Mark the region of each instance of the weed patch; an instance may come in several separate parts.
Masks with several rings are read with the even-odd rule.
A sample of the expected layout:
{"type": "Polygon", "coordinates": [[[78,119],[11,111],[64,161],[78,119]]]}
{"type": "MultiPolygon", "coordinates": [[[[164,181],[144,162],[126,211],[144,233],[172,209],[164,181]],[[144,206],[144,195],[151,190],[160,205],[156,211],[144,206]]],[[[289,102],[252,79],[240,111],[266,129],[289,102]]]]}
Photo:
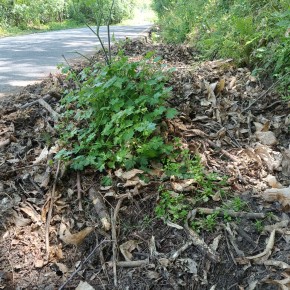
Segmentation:
{"type": "Polygon", "coordinates": [[[111,65],[103,66],[97,63],[92,69],[87,68],[77,75],[70,71],[68,78],[76,80],[80,87],[67,93],[62,103],[65,111],[59,128],[65,148],[58,153],[59,158],[72,160],[72,169],[82,169],[88,165],[102,171],[106,168],[115,168],[117,165],[129,169],[137,166],[143,168],[148,167],[149,161],[170,154],[174,147],[165,140],[162,134],[162,119],[175,117],[177,110],[166,107],[166,100],[169,96],[171,89],[164,87],[167,77],[157,59],[152,59],[152,53],[148,53],[142,61],[130,62],[126,56],[118,55],[111,65]]]}

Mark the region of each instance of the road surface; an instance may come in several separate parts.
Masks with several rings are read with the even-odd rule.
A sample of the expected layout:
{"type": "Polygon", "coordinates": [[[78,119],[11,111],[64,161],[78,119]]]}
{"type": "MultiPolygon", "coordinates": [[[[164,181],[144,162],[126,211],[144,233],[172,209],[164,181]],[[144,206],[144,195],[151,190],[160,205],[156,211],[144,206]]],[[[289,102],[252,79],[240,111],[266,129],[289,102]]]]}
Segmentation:
{"type": "MultiPolygon", "coordinates": [[[[47,32],[21,36],[0,38],[0,98],[10,93],[14,92],[27,85],[42,79],[51,72],[55,72],[57,70],[56,66],[64,61],[63,55],[68,59],[79,57],[76,52],[84,54],[89,54],[93,52],[99,44],[96,35],[88,28],[80,28],[57,31],[47,32]]],[[[145,34],[150,27],[149,23],[148,25],[128,26],[111,26],[111,32],[114,36],[116,40],[123,39],[126,37],[135,38],[145,34]]],[[[106,27],[100,27],[100,35],[104,42],[107,43],[107,34],[106,27]]]]}

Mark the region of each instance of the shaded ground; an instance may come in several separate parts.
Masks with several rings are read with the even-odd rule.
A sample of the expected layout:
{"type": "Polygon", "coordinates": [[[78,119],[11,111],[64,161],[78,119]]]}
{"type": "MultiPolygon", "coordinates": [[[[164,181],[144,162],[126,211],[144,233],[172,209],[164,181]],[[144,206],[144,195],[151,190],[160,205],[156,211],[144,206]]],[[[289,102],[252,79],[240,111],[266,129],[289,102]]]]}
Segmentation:
{"type": "Polygon", "coordinates": [[[125,45],[125,53],[136,59],[153,49],[162,57],[167,68],[176,67],[168,85],[173,86],[173,95],[169,103],[180,110],[179,118],[167,122],[168,134],[180,137],[184,146],[201,155],[202,162],[209,172],[216,172],[227,177],[226,194],[213,196],[208,202],[196,201],[194,185],[188,189],[182,180],[172,179],[161,181],[157,177],[163,173],[159,167],[150,177],[147,185],[138,180],[136,172],[112,172],[113,186],[105,187],[100,185],[100,175],[95,171],[72,172],[62,163],[59,172],[52,158],[57,149],[56,118],[38,103],[25,107],[29,103],[42,97],[58,113],[62,88],[70,86],[61,75],[52,76],[40,84],[25,88],[21,93],[1,101],[0,112],[0,210],[1,221],[0,286],[4,289],[77,289],[102,289],[289,289],[289,220],[287,212],[289,208],[288,190],[289,182],[289,108],[269,86],[264,85],[245,68],[236,68],[230,60],[211,61],[198,64],[194,62],[195,54],[189,48],[159,45],[135,41],[125,45]],[[204,208],[208,210],[223,207],[220,217],[216,217],[210,229],[194,231],[181,224],[166,223],[156,218],[155,207],[159,200],[158,189],[161,183],[167,188],[183,192],[192,206],[191,220],[196,221],[207,220],[204,208]],[[111,228],[99,220],[94,203],[98,198],[102,199],[111,217],[111,228]]]}

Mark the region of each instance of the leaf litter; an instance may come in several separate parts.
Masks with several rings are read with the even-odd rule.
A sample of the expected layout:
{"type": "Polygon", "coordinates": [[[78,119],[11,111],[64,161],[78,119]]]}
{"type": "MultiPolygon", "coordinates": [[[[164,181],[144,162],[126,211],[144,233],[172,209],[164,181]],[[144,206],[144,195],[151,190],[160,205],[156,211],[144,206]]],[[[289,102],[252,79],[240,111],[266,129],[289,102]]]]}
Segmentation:
{"type": "MultiPolygon", "coordinates": [[[[124,43],[124,53],[137,60],[153,49],[163,59],[165,69],[176,68],[167,84],[174,89],[169,104],[180,111],[178,118],[166,121],[167,134],[181,138],[183,147],[201,156],[201,162],[208,170],[228,177],[228,185],[231,195],[240,198],[247,208],[239,211],[228,208],[227,220],[220,218],[213,231],[195,231],[188,225],[199,215],[225,216],[226,212],[221,212],[221,206],[228,199],[218,194],[198,208],[193,205],[185,225],[157,219],[154,210],[158,200],[158,187],[162,185],[179,194],[195,191],[196,185],[195,179],[160,179],[164,174],[162,167],[157,163],[152,165],[151,174],[135,169],[127,172],[120,169],[108,173],[113,183],[108,186],[101,185],[101,175],[89,169],[77,173],[69,170],[69,164],[61,164],[57,175],[57,165],[52,157],[59,151],[55,126],[58,121],[60,111],[59,104],[63,89],[75,85],[68,82],[63,75],[51,75],[40,84],[26,87],[23,91],[0,101],[0,228],[1,236],[0,289],[69,289],[275,289],[289,289],[289,248],[290,234],[288,230],[290,201],[289,179],[290,171],[289,137],[290,111],[288,103],[281,100],[280,96],[251,74],[250,69],[234,67],[232,59],[196,62],[196,53],[188,46],[172,46],[151,43],[142,39],[124,43]]],[[[75,66],[75,71],[80,71],[84,64],[80,63],[75,66]]],[[[98,52],[92,61],[101,57],[98,52]]]]}

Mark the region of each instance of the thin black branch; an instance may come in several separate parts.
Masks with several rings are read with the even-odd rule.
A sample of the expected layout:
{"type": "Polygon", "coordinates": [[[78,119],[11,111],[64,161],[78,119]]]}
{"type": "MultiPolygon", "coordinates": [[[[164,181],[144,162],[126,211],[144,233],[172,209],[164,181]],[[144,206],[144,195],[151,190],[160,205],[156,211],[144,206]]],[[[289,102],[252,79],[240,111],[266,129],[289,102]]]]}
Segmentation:
{"type": "Polygon", "coordinates": [[[110,11],[107,24],[108,41],[108,48],[109,54],[108,52],[109,58],[110,64],[112,59],[111,50],[111,41],[110,28],[110,24],[111,20],[112,12],[114,6],[115,0],[113,0],[112,3],[110,10],[110,11]]]}
{"type": "Polygon", "coordinates": [[[89,255],[87,257],[72,274],[66,281],[66,282],[61,285],[58,290],[60,290],[64,289],[64,288],[72,279],[81,269],[86,262],[90,259],[95,252],[102,244],[108,242],[112,242],[109,240],[103,240],[103,241],[96,245],[89,255]]]}

